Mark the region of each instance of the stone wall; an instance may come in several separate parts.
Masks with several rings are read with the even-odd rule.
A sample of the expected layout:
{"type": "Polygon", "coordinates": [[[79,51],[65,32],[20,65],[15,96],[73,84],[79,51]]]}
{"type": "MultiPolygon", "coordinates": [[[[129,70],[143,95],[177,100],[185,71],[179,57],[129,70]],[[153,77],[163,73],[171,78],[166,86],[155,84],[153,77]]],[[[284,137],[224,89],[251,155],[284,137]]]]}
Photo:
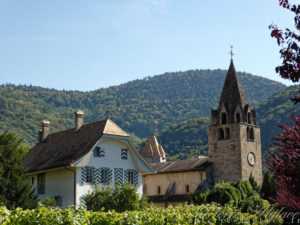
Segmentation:
{"type": "Polygon", "coordinates": [[[167,189],[170,184],[170,183],[175,182],[175,195],[185,194],[189,194],[193,193],[197,188],[200,184],[200,183],[206,179],[206,175],[205,171],[190,171],[186,172],[177,172],[161,174],[145,175],[143,177],[144,193],[148,196],[165,195],[167,189]],[[189,185],[189,192],[187,193],[186,190],[186,185],[189,185]],[[160,193],[158,193],[158,187],[160,187],[160,193]]]}

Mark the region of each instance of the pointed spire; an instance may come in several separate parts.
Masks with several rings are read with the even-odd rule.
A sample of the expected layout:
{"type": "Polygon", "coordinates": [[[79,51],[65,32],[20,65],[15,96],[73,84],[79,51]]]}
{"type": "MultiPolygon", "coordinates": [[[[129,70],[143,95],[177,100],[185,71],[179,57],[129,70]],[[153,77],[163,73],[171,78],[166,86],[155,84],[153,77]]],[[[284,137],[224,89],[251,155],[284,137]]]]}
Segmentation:
{"type": "Polygon", "coordinates": [[[243,106],[247,104],[246,98],[244,94],[244,93],[234,66],[233,60],[231,59],[230,65],[227,74],[222,91],[222,92],[219,104],[219,109],[223,104],[228,107],[233,109],[238,105],[239,105],[243,106]]]}

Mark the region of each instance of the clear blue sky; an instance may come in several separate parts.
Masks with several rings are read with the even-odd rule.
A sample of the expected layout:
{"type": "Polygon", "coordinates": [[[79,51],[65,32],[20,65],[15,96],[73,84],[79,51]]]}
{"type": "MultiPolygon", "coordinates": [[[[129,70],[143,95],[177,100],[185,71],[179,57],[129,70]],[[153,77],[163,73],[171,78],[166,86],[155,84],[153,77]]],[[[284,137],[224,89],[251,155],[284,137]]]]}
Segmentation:
{"type": "Polygon", "coordinates": [[[128,81],[167,72],[182,71],[192,69],[227,69],[230,61],[229,46],[234,45],[234,59],[237,70],[249,72],[254,74],[284,82],[274,71],[275,66],[281,63],[275,39],[271,39],[268,27],[272,22],[281,26],[293,28],[293,14],[278,6],[278,0],[253,0],[249,1],[239,0],[211,0],[207,1],[201,0],[47,0],[0,0],[0,83],[29,84],[59,89],[74,90],[93,90],[103,87],[120,84],[128,81]]]}

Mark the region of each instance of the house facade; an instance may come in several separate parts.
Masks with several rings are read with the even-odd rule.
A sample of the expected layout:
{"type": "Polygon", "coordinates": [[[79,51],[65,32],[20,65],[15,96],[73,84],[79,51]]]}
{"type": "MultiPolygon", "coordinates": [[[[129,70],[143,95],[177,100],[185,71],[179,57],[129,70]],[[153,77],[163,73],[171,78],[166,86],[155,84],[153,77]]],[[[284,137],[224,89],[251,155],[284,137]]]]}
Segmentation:
{"type": "Polygon", "coordinates": [[[23,164],[27,170],[27,174],[40,201],[43,202],[47,196],[55,199],[61,208],[66,208],[71,205],[79,206],[84,205],[83,196],[95,190],[95,184],[99,187],[110,185],[121,185],[128,182],[135,186],[139,195],[143,195],[142,178],[142,174],[152,174],[154,171],[150,164],[145,161],[135,148],[130,139],[129,135],[109,119],[103,120],[88,124],[83,124],[83,112],[76,112],[75,128],[70,129],[51,134],[49,133],[50,127],[50,121],[42,121],[42,129],[39,134],[39,143],[31,149],[24,159],[23,164]]]}

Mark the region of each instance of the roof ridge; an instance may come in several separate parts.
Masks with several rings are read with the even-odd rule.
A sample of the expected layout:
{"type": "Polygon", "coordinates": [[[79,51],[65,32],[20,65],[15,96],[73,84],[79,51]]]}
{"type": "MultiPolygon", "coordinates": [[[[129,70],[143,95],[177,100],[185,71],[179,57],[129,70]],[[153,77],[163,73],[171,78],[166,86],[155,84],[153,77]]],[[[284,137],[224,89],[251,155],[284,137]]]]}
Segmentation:
{"type": "MultiPolygon", "coordinates": [[[[64,130],[57,131],[49,134],[47,137],[52,135],[60,133],[69,131],[73,129],[75,129],[75,127],[71,127],[73,128],[69,128],[64,130]]],[[[76,132],[79,132],[81,128],[86,126],[89,125],[95,124],[106,120],[97,120],[99,121],[95,121],[90,123],[83,124],[79,130],[76,132]]]]}

